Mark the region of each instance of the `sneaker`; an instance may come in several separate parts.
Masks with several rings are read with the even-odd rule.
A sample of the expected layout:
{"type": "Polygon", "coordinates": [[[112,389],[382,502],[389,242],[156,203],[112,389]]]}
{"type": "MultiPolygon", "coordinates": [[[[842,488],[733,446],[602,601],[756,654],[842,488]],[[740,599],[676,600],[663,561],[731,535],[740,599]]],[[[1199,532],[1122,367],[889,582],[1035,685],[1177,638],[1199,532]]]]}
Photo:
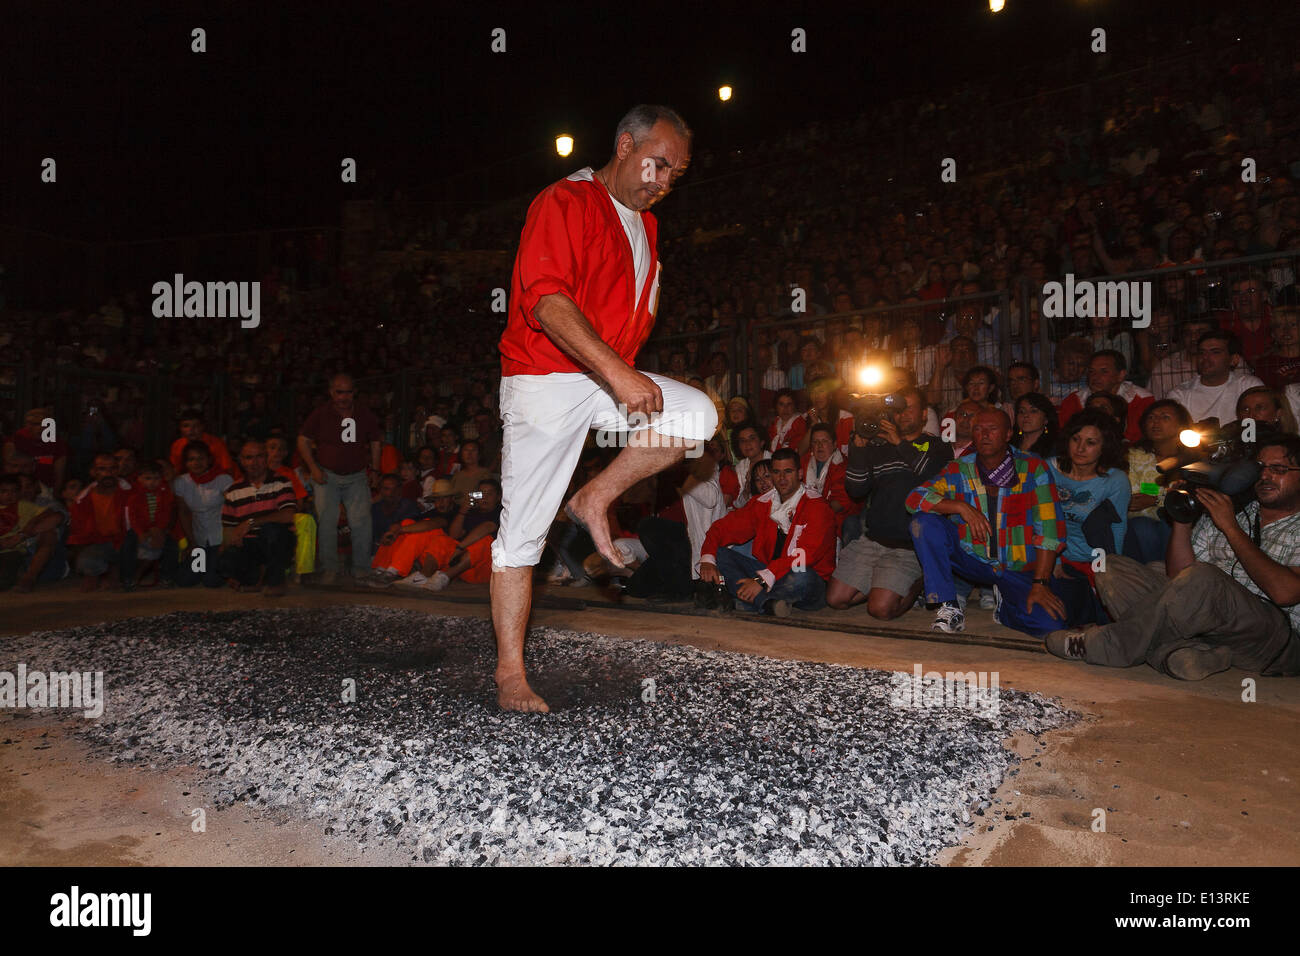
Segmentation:
{"type": "Polygon", "coordinates": [[[394,587],[400,589],[417,589],[421,590],[425,589],[429,578],[418,570],[413,570],[411,574],[394,582],[394,587]]]}
{"type": "Polygon", "coordinates": [[[964,630],[964,611],[960,603],[956,601],[942,603],[936,613],[935,619],[930,630],[948,633],[956,633],[964,630]]]}
{"type": "Polygon", "coordinates": [[[1222,646],[1213,648],[1200,648],[1192,647],[1182,648],[1171,653],[1166,660],[1166,670],[1173,676],[1179,679],[1189,681],[1198,681],[1225,670],[1231,666],[1231,649],[1222,646]]]}
{"type": "Polygon", "coordinates": [[[1089,633],[1089,629],[1071,629],[1051,632],[1044,638],[1044,645],[1046,650],[1053,655],[1066,660],[1077,661],[1086,661],[1086,639],[1089,633]]]}
{"type": "Polygon", "coordinates": [[[980,590],[979,607],[983,610],[996,610],[998,603],[995,591],[988,588],[984,588],[980,590]]]}
{"type": "Polygon", "coordinates": [[[378,589],[382,589],[390,587],[396,583],[400,578],[399,573],[391,569],[376,569],[359,581],[370,587],[378,589]]]}
{"type": "Polygon", "coordinates": [[[447,587],[450,582],[450,578],[442,571],[438,571],[430,578],[429,578],[424,586],[427,590],[439,591],[447,587]]]}

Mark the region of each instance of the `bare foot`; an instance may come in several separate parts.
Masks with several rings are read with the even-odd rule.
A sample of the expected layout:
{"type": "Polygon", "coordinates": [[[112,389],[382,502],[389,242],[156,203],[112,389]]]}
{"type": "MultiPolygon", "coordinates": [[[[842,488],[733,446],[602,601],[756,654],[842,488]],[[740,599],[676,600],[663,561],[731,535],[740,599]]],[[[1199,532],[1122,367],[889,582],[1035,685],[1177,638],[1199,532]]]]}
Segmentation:
{"type": "Polygon", "coordinates": [[[498,688],[498,704],[503,710],[527,712],[549,712],[549,708],[545,701],[532,690],[523,674],[516,675],[500,675],[495,678],[498,688]]]}
{"type": "Polygon", "coordinates": [[[621,569],[625,566],[610,537],[605,509],[589,510],[579,500],[579,493],[565,505],[565,511],[572,521],[588,533],[600,555],[615,568],[621,569]]]}

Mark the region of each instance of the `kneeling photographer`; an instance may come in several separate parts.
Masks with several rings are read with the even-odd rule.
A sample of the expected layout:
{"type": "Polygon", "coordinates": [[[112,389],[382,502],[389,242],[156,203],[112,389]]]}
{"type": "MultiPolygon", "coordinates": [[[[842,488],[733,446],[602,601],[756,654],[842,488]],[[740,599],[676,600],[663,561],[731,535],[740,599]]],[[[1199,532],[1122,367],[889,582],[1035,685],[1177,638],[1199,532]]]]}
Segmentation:
{"type": "Polygon", "coordinates": [[[1109,666],[1130,666],[1144,662],[1161,672],[1182,680],[1199,680],[1233,666],[1269,676],[1300,674],[1300,445],[1297,436],[1270,434],[1246,449],[1255,453],[1230,463],[1232,478],[1217,473],[1167,496],[1165,506],[1174,522],[1166,556],[1166,578],[1136,562],[1113,562],[1097,576],[1097,589],[1116,623],[1098,627],[1054,632],[1046,638],[1047,650],[1062,658],[1109,666]],[[1253,499],[1238,511],[1234,504],[1244,466],[1254,466],[1253,499]]]}
{"type": "Polygon", "coordinates": [[[923,577],[908,528],[911,516],[904,505],[911,490],[939,473],[953,457],[948,443],[922,432],[927,413],[923,394],[916,387],[907,387],[890,396],[861,396],[854,406],[855,428],[850,440],[845,488],[850,497],[870,499],[862,516],[864,532],[843,546],[826,597],[829,606],[843,610],[866,602],[871,616],[884,620],[896,618],[911,608],[923,585],[923,577]]]}

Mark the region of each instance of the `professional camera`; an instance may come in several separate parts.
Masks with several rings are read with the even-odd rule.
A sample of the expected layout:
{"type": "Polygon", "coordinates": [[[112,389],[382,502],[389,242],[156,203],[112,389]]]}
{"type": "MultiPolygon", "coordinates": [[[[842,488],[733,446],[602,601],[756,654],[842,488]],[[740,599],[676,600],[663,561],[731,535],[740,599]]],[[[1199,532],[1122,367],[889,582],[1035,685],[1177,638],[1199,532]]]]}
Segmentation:
{"type": "Polygon", "coordinates": [[[1179,437],[1187,451],[1159,462],[1156,467],[1160,473],[1182,481],[1187,486],[1168,491],[1161,512],[1174,522],[1192,524],[1205,513],[1204,506],[1195,498],[1195,490],[1208,487],[1232,498],[1234,510],[1239,510],[1253,498],[1253,487],[1259,476],[1259,469],[1254,459],[1253,448],[1242,443],[1240,429],[1234,425],[1226,428],[1185,429],[1179,437]]]}
{"type": "Polygon", "coordinates": [[[906,397],[898,393],[887,394],[869,390],[883,384],[884,372],[873,366],[868,366],[859,371],[859,381],[864,391],[851,393],[850,409],[854,417],[856,433],[867,440],[877,438],[882,421],[895,422],[894,413],[906,407],[906,397]]]}

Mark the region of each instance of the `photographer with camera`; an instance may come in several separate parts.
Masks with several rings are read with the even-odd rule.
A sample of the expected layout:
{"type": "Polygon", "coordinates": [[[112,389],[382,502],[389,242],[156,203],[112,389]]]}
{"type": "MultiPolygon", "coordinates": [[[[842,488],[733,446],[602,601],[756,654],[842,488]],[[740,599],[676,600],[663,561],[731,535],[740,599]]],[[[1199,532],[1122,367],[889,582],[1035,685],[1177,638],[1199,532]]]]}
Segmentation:
{"type": "Polygon", "coordinates": [[[1190,492],[1202,513],[1197,521],[1175,521],[1166,553],[1166,577],[1134,562],[1116,562],[1097,575],[1098,592],[1115,622],[1104,626],[1054,632],[1046,638],[1046,648],[1060,658],[1110,666],[1130,666],[1144,662],[1159,671],[1182,680],[1199,680],[1233,666],[1268,676],[1300,674],[1300,454],[1300,437],[1285,435],[1261,440],[1254,460],[1260,472],[1253,488],[1256,499],[1237,512],[1230,495],[1205,485],[1190,492]]]}
{"type": "Polygon", "coordinates": [[[909,532],[905,503],[912,489],[934,477],[953,459],[948,444],[923,431],[926,412],[924,396],[918,388],[908,387],[896,394],[902,405],[858,422],[851,440],[844,488],[853,498],[866,499],[865,532],[842,548],[836,569],[827,589],[827,604],[841,610],[867,603],[868,614],[880,620],[897,618],[912,607],[923,586],[923,576],[909,532]]]}

